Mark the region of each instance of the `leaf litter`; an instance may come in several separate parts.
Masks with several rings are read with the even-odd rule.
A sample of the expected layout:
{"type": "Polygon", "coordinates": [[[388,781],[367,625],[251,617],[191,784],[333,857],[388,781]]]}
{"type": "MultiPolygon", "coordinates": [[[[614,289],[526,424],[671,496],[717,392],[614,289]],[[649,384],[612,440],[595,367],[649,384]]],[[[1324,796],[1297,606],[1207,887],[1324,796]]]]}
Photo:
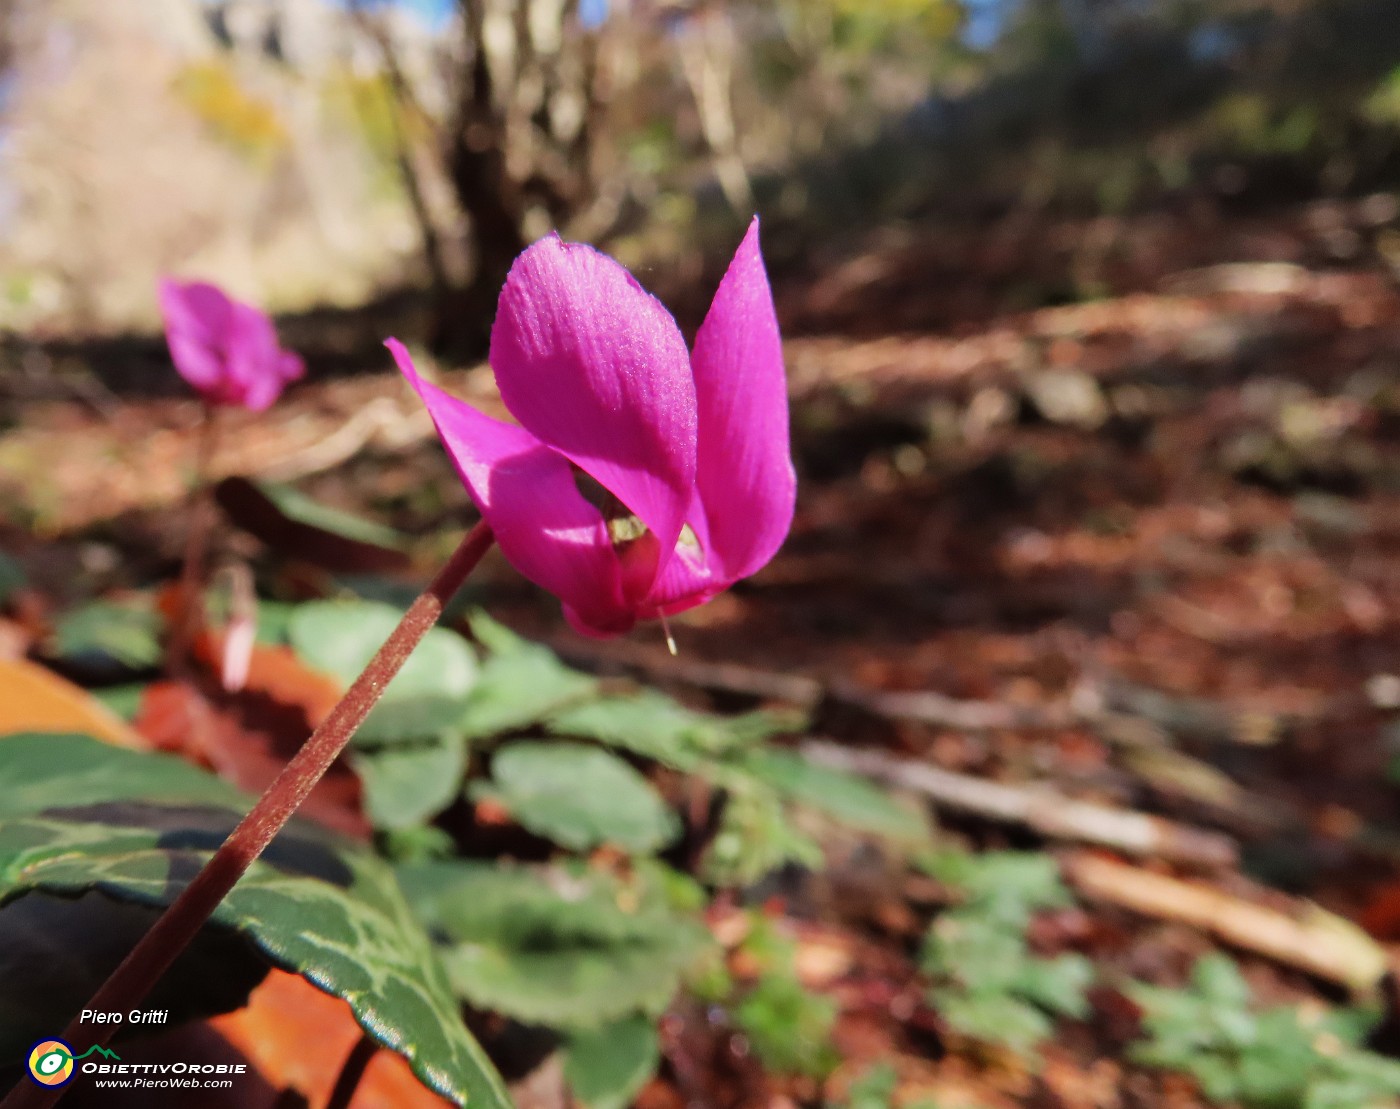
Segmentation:
{"type": "MultiPolygon", "coordinates": [[[[1009,994],[1033,1046],[998,1044],[965,1010],[978,985],[925,946],[975,905],[954,881],[811,815],[826,866],[783,868],[709,916],[730,982],[723,1004],[679,999],[658,1025],[662,1070],[637,1096],[637,1105],[814,1103],[863,1104],[1183,1106],[1230,1098],[1249,1104],[1364,1104],[1389,1082],[1394,1025],[1382,1019],[1371,1038],[1306,1017],[1385,1005],[1374,985],[1399,937],[1396,796],[1400,655],[1400,452],[1392,369],[1400,343],[1400,295],[1380,271],[1218,267],[1206,251],[1184,258],[1154,238],[1121,297],[1019,313],[989,313],[956,336],[918,334],[936,322],[905,299],[862,314],[859,330],[826,313],[833,303],[882,305],[878,289],[832,292],[841,275],[779,291],[790,319],[834,330],[788,341],[801,495],[792,540],[756,580],[676,623],[680,660],[644,629],[624,646],[555,640],[570,661],[609,683],[638,676],[704,710],[799,704],[812,715],[805,735],[1025,791],[1052,789],[1073,800],[1183,823],[1236,843],[1238,863],[1110,856],[1072,847],[1054,830],[935,803],[940,845],[985,860],[1011,849],[1057,865],[1066,894],[1018,921],[1016,986],[1009,994]],[[765,1064],[763,1022],[776,1012],[802,1022],[784,974],[833,1004],[834,1068],[765,1064]],[[1223,953],[1239,980],[1237,1020],[1190,1059],[1171,1040],[1223,953]],[[1289,921],[1307,939],[1315,911],[1372,931],[1337,929],[1341,971],[1287,945],[1262,943],[1257,920],[1289,921]],[[1261,1029],[1318,1064],[1264,1090],[1238,1044],[1261,1029]],[[744,946],[756,923],[786,939],[789,960],[744,946]],[[1301,1006],[1302,1017],[1285,1028],[1272,1013],[1301,1006]],[[1219,911],[1189,911],[1188,887],[1219,911]],[[1039,965],[1093,969],[1037,978],[1039,965]]],[[[63,458],[62,474],[7,465],[5,496],[54,538],[15,543],[28,585],[62,609],[74,599],[39,562],[51,547],[66,566],[94,565],[88,596],[151,585],[160,568],[135,554],[181,486],[118,489],[105,474],[123,470],[87,447],[96,428],[114,444],[144,444],[142,471],[173,473],[192,437],[173,402],[130,400],[109,428],[49,406],[0,438],[0,458],[63,458]],[[94,545],[134,555],[112,571],[83,552],[94,545]]],[[[350,411],[407,401],[389,375],[307,384],[258,425],[257,440],[220,472],[285,481],[339,509],[373,516],[423,546],[465,518],[425,437],[366,432],[346,453],[312,456],[311,443],[350,411]]],[[[492,615],[536,640],[555,636],[551,608],[517,580],[486,567],[492,615]]],[[[322,571],[299,570],[230,535],[223,554],[254,559],[264,591],[290,601],[338,591],[322,571]]],[[[1262,228],[1277,244],[1298,233],[1287,218],[1262,228]]],[[[488,406],[489,386],[474,372],[459,380],[488,406]]],[[[888,261],[905,287],[915,251],[888,261]]]]}

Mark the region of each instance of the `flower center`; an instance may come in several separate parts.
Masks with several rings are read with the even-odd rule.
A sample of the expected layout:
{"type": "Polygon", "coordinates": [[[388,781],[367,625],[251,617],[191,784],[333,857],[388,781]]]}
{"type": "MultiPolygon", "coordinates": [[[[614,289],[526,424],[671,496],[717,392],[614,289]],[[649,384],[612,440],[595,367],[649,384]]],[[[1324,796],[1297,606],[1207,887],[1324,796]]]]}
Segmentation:
{"type": "MultiPolygon", "coordinates": [[[[628,548],[649,534],[648,526],[610,491],[590,475],[575,466],[573,472],[576,487],[583,498],[599,510],[606,524],[611,544],[621,557],[628,548]]],[[[700,560],[701,550],[698,538],[689,524],[684,524],[675,549],[696,561],[700,560]]]]}
{"type": "Polygon", "coordinates": [[[641,538],[648,531],[646,526],[636,515],[629,514],[613,517],[605,517],[610,540],[615,549],[619,549],[632,543],[641,538]]]}

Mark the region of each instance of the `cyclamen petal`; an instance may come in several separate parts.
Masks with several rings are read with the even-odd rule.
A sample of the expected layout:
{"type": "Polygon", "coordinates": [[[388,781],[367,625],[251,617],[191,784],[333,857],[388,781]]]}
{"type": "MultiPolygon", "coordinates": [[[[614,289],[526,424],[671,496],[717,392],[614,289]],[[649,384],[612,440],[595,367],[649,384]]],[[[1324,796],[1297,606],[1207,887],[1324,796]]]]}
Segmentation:
{"type": "Polygon", "coordinates": [[[707,515],[697,490],[693,490],[691,502],[686,515],[688,532],[678,546],[677,552],[656,577],[646,598],[643,615],[650,617],[673,614],[698,605],[727,588],[733,582],[720,578],[717,562],[708,555],[712,548],[707,515]]]}
{"type": "Polygon", "coordinates": [[[158,296],[170,351],[177,370],[210,404],[238,405],[258,412],[270,406],[288,382],[301,376],[305,369],[299,356],[280,349],[272,322],[258,309],[229,298],[221,289],[207,282],[180,283],[166,278],[159,283],[158,296]]]}
{"type": "Polygon", "coordinates": [[[736,253],[698,333],[692,358],[699,415],[697,487],[708,514],[713,557],[719,574],[731,582],[750,575],[769,561],[790,530],[795,505],[796,477],[790,455],[786,383],[780,336],[769,285],[758,244],[758,222],[755,218],[736,253]]]}
{"type": "Polygon", "coordinates": [[[615,634],[629,629],[636,620],[623,599],[620,572],[601,513],[578,493],[568,459],[547,447],[525,429],[496,420],[420,378],[404,344],[392,338],[386,342],[398,366],[424,402],[461,479],[494,534],[503,554],[524,576],[564,600],[575,626],[594,634],[615,634]]]}
{"type": "Polygon", "coordinates": [[[170,351],[177,371],[200,392],[217,389],[222,372],[218,336],[225,331],[231,306],[227,298],[214,286],[204,283],[179,284],[167,279],[158,284],[158,298],[170,351]]]}
{"type": "Polygon", "coordinates": [[[505,283],[491,337],[490,358],[505,405],[523,427],[588,473],[613,494],[657,536],[663,565],[677,542],[694,481],[696,421],[695,390],[684,340],[671,315],[613,260],[585,245],[564,243],[552,235],[529,247],[516,261],[505,283]]]}
{"type": "Polygon", "coordinates": [[[792,526],[796,482],[790,456],[786,386],[779,333],[754,221],[737,251],[689,356],[672,317],[615,262],[590,248],[562,243],[555,235],[533,245],[517,259],[502,293],[489,356],[502,397],[520,427],[494,420],[422,381],[400,342],[388,340],[393,356],[428,408],[458,472],[508,558],[524,575],[559,596],[571,625],[587,635],[614,635],[638,620],[677,613],[706,601],[769,561],[792,526]],[[577,470],[590,475],[636,522],[610,521],[578,491],[577,470]]]}
{"type": "Polygon", "coordinates": [[[672,615],[704,603],[733,583],[716,576],[713,567],[700,559],[688,557],[683,553],[677,553],[657,577],[647,598],[647,606],[642,615],[653,618],[672,615]]]}

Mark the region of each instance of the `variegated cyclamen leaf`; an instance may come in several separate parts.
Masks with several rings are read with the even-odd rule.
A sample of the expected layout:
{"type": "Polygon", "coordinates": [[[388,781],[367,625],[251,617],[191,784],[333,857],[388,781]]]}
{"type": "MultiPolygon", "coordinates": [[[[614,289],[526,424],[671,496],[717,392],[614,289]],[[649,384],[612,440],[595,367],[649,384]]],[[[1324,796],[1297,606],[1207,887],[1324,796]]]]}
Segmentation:
{"type": "MultiPolygon", "coordinates": [[[[404,1055],[421,1081],[444,1096],[479,1109],[507,1109],[510,1103],[498,1076],[464,1025],[445,973],[388,868],[372,854],[318,827],[294,820],[215,911],[212,924],[242,934],[264,960],[308,979],[319,988],[348,1002],[361,1026],[377,1042],[404,1055]]],[[[198,769],[166,756],[118,749],[77,734],[27,734],[0,739],[0,780],[6,784],[0,822],[0,920],[35,894],[78,898],[96,892],[121,903],[160,906],[193,876],[252,802],[198,769]]],[[[183,982],[191,991],[202,988],[193,976],[183,982]]],[[[94,989],[109,966],[88,985],[94,989]]]]}

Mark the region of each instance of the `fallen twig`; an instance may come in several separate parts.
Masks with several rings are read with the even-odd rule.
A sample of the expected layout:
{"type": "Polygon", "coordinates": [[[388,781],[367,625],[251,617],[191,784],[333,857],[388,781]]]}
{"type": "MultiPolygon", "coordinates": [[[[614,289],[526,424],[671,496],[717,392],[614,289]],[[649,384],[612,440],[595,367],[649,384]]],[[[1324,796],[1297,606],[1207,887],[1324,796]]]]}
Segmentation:
{"type": "Polygon", "coordinates": [[[1131,854],[1207,866],[1227,866],[1237,861],[1235,841],[1218,833],[1177,823],[1153,815],[1075,800],[1041,785],[1010,785],[948,771],[911,760],[895,758],[876,751],[853,749],[827,741],[811,740],[801,745],[802,756],[819,765],[863,775],[922,794],[945,807],[1030,828],[1045,837],[1077,840],[1111,847],[1131,854]]]}
{"type": "Polygon", "coordinates": [[[432,434],[431,420],[425,412],[404,413],[395,398],[379,397],[367,403],[333,431],[254,469],[240,468],[236,473],[253,472],[271,480],[286,481],[332,469],[353,457],[367,446],[373,445],[388,450],[400,450],[430,438],[432,434]]]}
{"type": "MultiPolygon", "coordinates": [[[[155,509],[185,499],[196,450],[190,431],[164,425],[155,405],[125,405],[122,426],[67,428],[25,425],[0,435],[4,483],[23,502],[56,506],[47,523],[54,532],[80,528],[127,511],[155,509]]],[[[368,447],[383,452],[402,452],[433,436],[431,420],[420,406],[410,405],[397,378],[357,378],[304,386],[297,397],[254,419],[231,420],[207,475],[214,480],[233,475],[287,482],[336,467],[368,447]]],[[[444,375],[445,386],[472,396],[488,410],[495,410],[483,377],[473,370],[444,375]]]]}
{"type": "Polygon", "coordinates": [[[551,649],[566,661],[592,669],[613,666],[639,670],[652,680],[677,682],[697,688],[781,701],[806,709],[814,708],[826,693],[822,684],[816,678],[758,670],[738,664],[705,662],[653,653],[645,644],[622,641],[581,641],[577,635],[561,636],[546,640],[551,649]]]}
{"type": "Polygon", "coordinates": [[[825,699],[859,708],[882,717],[972,731],[1003,729],[1062,727],[1074,721],[1076,713],[1070,705],[1018,706],[1002,702],[956,699],[932,691],[892,692],[868,689],[852,682],[824,683],[815,677],[766,671],[731,663],[712,663],[660,655],[643,644],[622,642],[580,643],[577,637],[551,639],[548,645],[566,660],[592,668],[607,664],[638,670],[652,680],[673,681],[702,689],[784,701],[809,710],[825,699]]]}
{"type": "Polygon", "coordinates": [[[833,700],[858,707],[883,717],[970,731],[1036,729],[1064,727],[1074,723],[1078,714],[1068,703],[1052,703],[1044,705],[1016,705],[1007,702],[957,699],[932,691],[896,691],[870,690],[848,682],[832,683],[828,691],[833,700]]]}
{"type": "Polygon", "coordinates": [[[960,699],[932,691],[891,691],[870,689],[853,682],[766,671],[736,664],[700,662],[661,654],[643,643],[581,643],[576,636],[549,639],[549,646],[568,661],[590,668],[614,666],[637,670],[653,680],[677,682],[697,688],[785,701],[810,710],[823,701],[858,708],[883,718],[967,731],[1052,729],[1083,725],[1116,747],[1170,747],[1173,737],[1182,736],[1209,743],[1265,744],[1274,741],[1287,727],[1323,719],[1354,707],[1355,698],[1328,704],[1305,718],[1244,711],[1203,699],[1165,693],[1115,677],[1086,678],[1064,699],[1041,704],[1019,705],[1003,701],[960,699]]]}
{"type": "Polygon", "coordinates": [[[1088,852],[1079,852],[1062,864],[1066,879],[1086,898],[1115,905],[1147,916],[1188,924],[1209,932],[1223,942],[1297,968],[1362,994],[1375,988],[1390,968],[1384,949],[1358,927],[1310,902],[1301,902],[1294,915],[1257,905],[1209,886],[1143,870],[1136,866],[1088,852]]]}

